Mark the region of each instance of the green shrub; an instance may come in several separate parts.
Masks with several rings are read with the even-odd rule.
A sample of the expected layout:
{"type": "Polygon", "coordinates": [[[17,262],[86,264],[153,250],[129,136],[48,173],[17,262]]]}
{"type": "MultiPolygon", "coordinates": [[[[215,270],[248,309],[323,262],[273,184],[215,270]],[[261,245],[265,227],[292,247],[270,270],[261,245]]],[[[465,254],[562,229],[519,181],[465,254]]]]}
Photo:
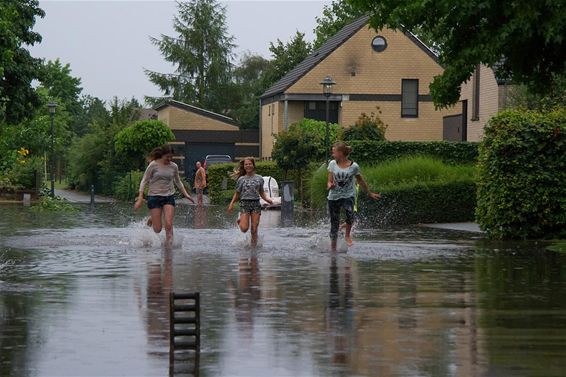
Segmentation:
{"type": "Polygon", "coordinates": [[[344,132],[344,141],[349,142],[356,140],[360,140],[381,141],[385,140],[385,134],[387,127],[378,115],[382,112],[377,108],[378,113],[377,114],[373,112],[368,115],[366,113],[362,113],[354,125],[348,128],[344,132]]]}
{"type": "Polygon", "coordinates": [[[38,212],[50,211],[73,212],[77,212],[80,210],[63,198],[57,196],[53,197],[46,195],[42,195],[38,203],[32,206],[31,209],[38,212]]]}
{"type": "Polygon", "coordinates": [[[167,143],[175,139],[174,135],[170,128],[164,123],[158,120],[151,119],[137,121],[118,132],[115,138],[115,147],[117,156],[122,159],[124,166],[130,169],[139,169],[143,167],[145,157],[153,148],[167,143]]]}
{"type": "Polygon", "coordinates": [[[466,142],[452,142],[442,141],[420,142],[398,141],[366,141],[352,141],[348,143],[353,147],[352,159],[361,164],[367,165],[371,165],[398,158],[417,155],[433,157],[441,160],[446,163],[457,164],[476,163],[478,154],[478,143],[466,142]]]}
{"type": "MultiPolygon", "coordinates": [[[[386,162],[376,166],[362,168],[362,174],[372,190],[382,192],[382,199],[376,202],[366,199],[365,193],[360,193],[360,204],[359,208],[361,217],[374,225],[391,224],[405,224],[431,222],[467,221],[474,219],[475,197],[474,167],[470,165],[450,165],[428,157],[422,157],[414,156],[386,162]]],[[[311,205],[316,208],[323,208],[326,204],[326,180],[327,174],[325,166],[321,166],[314,174],[311,181],[311,205]]]]}
{"type": "Polygon", "coordinates": [[[561,237],[566,236],[566,111],[558,110],[545,113],[530,111],[512,110],[503,112],[491,119],[485,130],[484,138],[480,148],[479,167],[477,220],[482,228],[494,239],[515,239],[561,237]]]}
{"type": "Polygon", "coordinates": [[[114,186],[113,195],[114,198],[125,201],[130,201],[136,198],[137,194],[138,195],[140,183],[142,179],[144,172],[139,170],[135,170],[128,173],[117,180],[114,186]]]}
{"type": "MultiPolygon", "coordinates": [[[[279,133],[276,137],[276,142],[273,149],[272,157],[277,163],[281,169],[285,171],[301,169],[314,161],[325,161],[328,151],[326,143],[326,122],[309,119],[304,119],[299,122],[292,124],[288,130],[279,133]]],[[[332,144],[337,140],[341,140],[343,130],[341,126],[337,124],[329,124],[329,143],[332,144]]]]}

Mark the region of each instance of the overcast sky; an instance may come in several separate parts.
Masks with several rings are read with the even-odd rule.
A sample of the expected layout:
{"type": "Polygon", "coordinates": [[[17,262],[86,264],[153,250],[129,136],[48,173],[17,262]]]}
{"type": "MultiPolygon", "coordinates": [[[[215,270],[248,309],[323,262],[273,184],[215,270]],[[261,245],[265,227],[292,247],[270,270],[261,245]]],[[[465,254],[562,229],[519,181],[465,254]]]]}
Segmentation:
{"type": "MultiPolygon", "coordinates": [[[[51,59],[60,58],[62,62],[70,64],[73,75],[82,78],[83,92],[107,100],[115,96],[122,98],[134,96],[142,101],[145,95],[156,96],[161,94],[145,77],[144,68],[161,72],[172,72],[172,67],[163,60],[157,48],[150,43],[149,36],[172,35],[172,21],[176,11],[176,3],[172,1],[83,1],[40,0],[40,6],[46,13],[45,18],[37,20],[35,30],[43,36],[42,43],[31,48],[32,54],[37,57],[51,59]]],[[[238,56],[247,51],[269,57],[268,43],[279,39],[286,41],[298,30],[306,33],[308,39],[312,40],[316,16],[321,14],[325,1],[239,1],[231,0],[221,2],[227,6],[227,18],[229,33],[234,36],[237,47],[235,52],[238,56]]]]}

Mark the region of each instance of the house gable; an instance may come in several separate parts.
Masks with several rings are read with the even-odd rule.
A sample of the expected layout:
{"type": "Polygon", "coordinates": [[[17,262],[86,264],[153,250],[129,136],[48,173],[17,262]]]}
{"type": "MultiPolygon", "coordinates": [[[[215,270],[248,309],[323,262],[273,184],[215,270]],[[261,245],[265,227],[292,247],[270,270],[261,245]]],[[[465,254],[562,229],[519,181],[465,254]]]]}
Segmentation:
{"type": "Polygon", "coordinates": [[[158,118],[168,125],[171,129],[178,130],[197,130],[220,131],[240,131],[236,123],[232,118],[177,101],[170,100],[155,107],[155,110],[158,111],[158,118]]]}
{"type": "Polygon", "coordinates": [[[337,84],[333,88],[333,92],[339,94],[362,95],[386,95],[397,96],[401,94],[401,79],[419,79],[419,94],[424,96],[428,95],[429,85],[436,75],[442,74],[443,69],[433,53],[416,38],[410,34],[386,28],[378,31],[365,26],[361,28],[286,90],[286,94],[320,93],[322,90],[320,82],[325,76],[330,74],[337,84]],[[387,42],[387,48],[381,52],[374,51],[371,45],[372,41],[376,36],[383,36],[387,42]]]}

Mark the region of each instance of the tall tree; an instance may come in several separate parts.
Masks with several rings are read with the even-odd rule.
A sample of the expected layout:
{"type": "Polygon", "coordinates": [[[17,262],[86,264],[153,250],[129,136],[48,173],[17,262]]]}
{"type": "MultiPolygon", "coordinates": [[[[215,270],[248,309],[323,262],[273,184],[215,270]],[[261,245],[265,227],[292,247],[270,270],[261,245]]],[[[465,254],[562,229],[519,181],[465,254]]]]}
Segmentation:
{"type": "Polygon", "coordinates": [[[32,30],[37,17],[44,17],[44,12],[40,9],[38,0],[3,0],[0,9],[0,123],[18,123],[26,118],[30,117],[35,109],[39,104],[39,97],[32,87],[32,82],[40,76],[41,60],[32,57],[26,47],[31,46],[41,41],[41,36],[32,30]]]}
{"type": "Polygon", "coordinates": [[[285,43],[278,39],[277,39],[276,43],[271,42],[269,49],[272,55],[271,68],[265,72],[264,78],[265,86],[268,87],[280,79],[291,70],[294,68],[308,56],[312,50],[312,46],[305,38],[305,34],[297,31],[290,41],[285,43]]]}
{"type": "Polygon", "coordinates": [[[316,16],[316,21],[317,25],[314,30],[316,37],[313,43],[313,48],[316,49],[326,42],[329,38],[333,36],[345,26],[365,14],[364,10],[344,0],[335,0],[329,5],[325,5],[323,8],[323,15],[320,17],[316,16]]]}
{"type": "MultiPolygon", "coordinates": [[[[165,96],[214,111],[221,112],[226,112],[224,91],[231,79],[231,59],[234,46],[232,36],[228,35],[226,23],[226,9],[215,0],[193,0],[178,3],[178,14],[174,19],[174,29],[177,34],[175,37],[163,35],[159,38],[151,38],[152,43],[158,47],[166,61],[172,63],[175,67],[174,73],[162,73],[146,70],[148,78],[163,91],[165,96]]],[[[160,98],[145,98],[150,102],[159,102],[160,98]]]]}
{"type": "Polygon", "coordinates": [[[544,93],[551,89],[557,77],[566,74],[566,16],[566,2],[559,0],[536,1],[526,0],[517,0],[510,2],[495,0],[438,0],[433,2],[426,0],[401,0],[397,1],[375,0],[347,0],[353,5],[364,11],[371,13],[371,25],[376,28],[387,26],[394,28],[419,28],[432,36],[439,46],[440,60],[445,69],[442,75],[435,77],[430,86],[430,91],[436,105],[440,107],[451,105],[459,100],[461,84],[470,78],[477,64],[485,64],[492,67],[498,67],[498,75],[510,77],[515,83],[527,84],[535,93],[544,93]]]}
{"type": "Polygon", "coordinates": [[[259,128],[259,104],[258,106],[259,97],[266,88],[264,83],[263,76],[269,69],[271,65],[270,61],[258,55],[245,54],[242,58],[238,66],[233,70],[233,92],[236,101],[232,107],[230,115],[239,123],[241,128],[259,128]]]}

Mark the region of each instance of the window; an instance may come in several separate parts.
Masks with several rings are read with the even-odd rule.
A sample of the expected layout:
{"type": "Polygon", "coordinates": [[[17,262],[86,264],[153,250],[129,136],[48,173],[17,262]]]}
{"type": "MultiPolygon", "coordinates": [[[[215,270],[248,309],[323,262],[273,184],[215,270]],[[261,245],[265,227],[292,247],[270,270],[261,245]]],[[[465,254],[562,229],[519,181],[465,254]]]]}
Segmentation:
{"type": "MultiPolygon", "coordinates": [[[[304,117],[310,119],[325,121],[326,119],[326,101],[311,101],[305,102],[304,113],[304,117]]],[[[329,121],[332,123],[338,123],[339,113],[339,102],[335,101],[329,101],[329,121]]]]}
{"type": "Polygon", "coordinates": [[[377,52],[381,52],[385,50],[387,47],[387,42],[385,38],[381,36],[376,36],[372,41],[372,46],[373,50],[377,52]]]}
{"type": "Polygon", "coordinates": [[[401,117],[418,117],[418,79],[402,79],[402,84],[401,95],[402,99],[401,106],[401,117]]]}

